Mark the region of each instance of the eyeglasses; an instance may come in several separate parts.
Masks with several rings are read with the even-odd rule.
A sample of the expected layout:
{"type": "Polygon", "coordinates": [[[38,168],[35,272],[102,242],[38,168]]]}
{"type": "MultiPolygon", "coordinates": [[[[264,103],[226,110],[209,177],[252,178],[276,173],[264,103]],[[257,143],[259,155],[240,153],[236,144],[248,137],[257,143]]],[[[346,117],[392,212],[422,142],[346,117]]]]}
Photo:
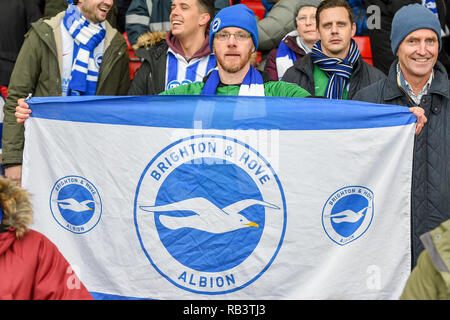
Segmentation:
{"type": "Polygon", "coordinates": [[[220,41],[227,41],[232,36],[234,36],[235,40],[238,41],[242,42],[251,37],[252,36],[248,33],[240,32],[234,33],[230,33],[225,32],[221,33],[217,33],[214,35],[215,39],[216,39],[220,41]]]}
{"type": "MultiPolygon", "coordinates": [[[[297,21],[302,24],[305,24],[307,22],[307,18],[309,17],[306,16],[298,16],[297,18],[296,16],[296,21],[297,21]]],[[[315,15],[311,15],[309,18],[311,19],[311,22],[315,24],[316,20],[316,16],[315,15]]]]}

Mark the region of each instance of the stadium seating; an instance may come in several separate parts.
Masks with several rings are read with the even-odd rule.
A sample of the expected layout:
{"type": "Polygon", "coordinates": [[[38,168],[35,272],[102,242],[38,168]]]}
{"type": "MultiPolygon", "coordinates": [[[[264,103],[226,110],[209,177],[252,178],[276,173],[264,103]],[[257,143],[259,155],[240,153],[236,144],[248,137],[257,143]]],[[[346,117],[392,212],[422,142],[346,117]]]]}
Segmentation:
{"type": "Polygon", "coordinates": [[[129,60],[130,76],[131,81],[134,77],[136,70],[141,66],[142,62],[139,57],[135,56],[134,51],[131,46],[128,40],[126,32],[125,32],[122,34],[125,39],[128,46],[129,53],[129,57],[130,61],[129,60]]]}
{"type": "Polygon", "coordinates": [[[370,38],[366,36],[354,36],[353,38],[357,44],[361,55],[364,61],[371,65],[373,65],[373,60],[371,46],[370,42],[370,38]]]}

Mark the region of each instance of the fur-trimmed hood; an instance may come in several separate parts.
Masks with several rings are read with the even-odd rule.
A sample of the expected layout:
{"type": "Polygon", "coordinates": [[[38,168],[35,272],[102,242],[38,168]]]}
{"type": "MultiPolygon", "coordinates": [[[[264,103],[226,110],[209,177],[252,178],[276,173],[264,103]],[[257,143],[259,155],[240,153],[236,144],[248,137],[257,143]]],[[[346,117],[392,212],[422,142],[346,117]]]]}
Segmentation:
{"type": "Polygon", "coordinates": [[[136,43],[132,47],[135,51],[142,47],[146,48],[166,39],[166,34],[167,36],[168,31],[159,31],[155,32],[150,32],[140,35],[136,43]]]}
{"type": "Polygon", "coordinates": [[[0,204],[3,210],[3,217],[1,223],[4,229],[5,230],[14,231],[16,238],[20,239],[27,231],[29,226],[32,222],[32,206],[30,200],[30,195],[23,189],[10,180],[2,177],[0,177],[0,204]]]}
{"type": "Polygon", "coordinates": [[[138,38],[138,42],[132,47],[136,50],[142,47],[147,48],[153,46],[162,41],[164,41],[172,51],[184,57],[188,61],[195,58],[201,58],[212,53],[209,47],[209,37],[207,34],[205,37],[202,45],[192,57],[186,57],[182,47],[181,43],[177,37],[173,35],[171,31],[166,31],[158,32],[149,32],[142,35],[138,38]]]}

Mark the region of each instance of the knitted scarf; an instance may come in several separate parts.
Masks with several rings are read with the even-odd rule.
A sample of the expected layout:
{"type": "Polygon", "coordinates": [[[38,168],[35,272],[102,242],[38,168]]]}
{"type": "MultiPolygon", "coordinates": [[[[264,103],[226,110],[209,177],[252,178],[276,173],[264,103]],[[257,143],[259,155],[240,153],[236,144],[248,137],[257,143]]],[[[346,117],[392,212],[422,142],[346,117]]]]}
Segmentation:
{"type": "MultiPolygon", "coordinates": [[[[264,86],[262,77],[260,73],[251,65],[249,70],[244,78],[239,91],[239,96],[264,96],[264,86]]],[[[204,95],[210,94],[215,96],[217,87],[220,81],[219,73],[217,69],[214,69],[211,73],[203,88],[201,94],[204,95]]]]}
{"type": "Polygon", "coordinates": [[[354,67],[360,56],[360,53],[358,47],[353,39],[351,41],[349,52],[345,59],[334,57],[327,57],[322,51],[321,40],[314,44],[311,53],[312,62],[318,66],[318,67],[329,75],[329,80],[325,92],[325,96],[330,99],[341,99],[346,81],[350,79],[354,67]]]}
{"type": "Polygon", "coordinates": [[[101,42],[105,38],[106,31],[101,24],[95,24],[91,23],[84,17],[81,14],[75,5],[69,5],[63,20],[63,24],[74,40],[74,60],[72,66],[71,79],[68,88],[68,95],[95,95],[96,91],[99,67],[99,63],[95,61],[93,54],[94,50],[101,42]]]}
{"type": "Polygon", "coordinates": [[[282,77],[288,68],[289,68],[293,65],[296,60],[296,57],[295,52],[284,43],[285,38],[291,34],[290,32],[289,34],[284,37],[280,43],[277,50],[276,59],[276,65],[278,77],[278,80],[281,80],[282,77]]]}

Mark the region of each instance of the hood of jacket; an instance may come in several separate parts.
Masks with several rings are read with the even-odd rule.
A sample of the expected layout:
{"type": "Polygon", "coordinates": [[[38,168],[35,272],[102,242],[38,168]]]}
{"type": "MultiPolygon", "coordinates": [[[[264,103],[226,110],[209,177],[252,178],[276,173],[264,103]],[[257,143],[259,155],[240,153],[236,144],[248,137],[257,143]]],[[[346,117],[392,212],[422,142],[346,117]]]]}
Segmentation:
{"type": "Polygon", "coordinates": [[[0,253],[3,247],[7,244],[9,238],[8,234],[13,234],[16,238],[20,239],[28,230],[29,225],[32,223],[32,207],[29,194],[25,190],[18,186],[10,180],[2,177],[0,177],[0,204],[3,210],[3,217],[1,223],[2,227],[0,231],[0,253]]]}

